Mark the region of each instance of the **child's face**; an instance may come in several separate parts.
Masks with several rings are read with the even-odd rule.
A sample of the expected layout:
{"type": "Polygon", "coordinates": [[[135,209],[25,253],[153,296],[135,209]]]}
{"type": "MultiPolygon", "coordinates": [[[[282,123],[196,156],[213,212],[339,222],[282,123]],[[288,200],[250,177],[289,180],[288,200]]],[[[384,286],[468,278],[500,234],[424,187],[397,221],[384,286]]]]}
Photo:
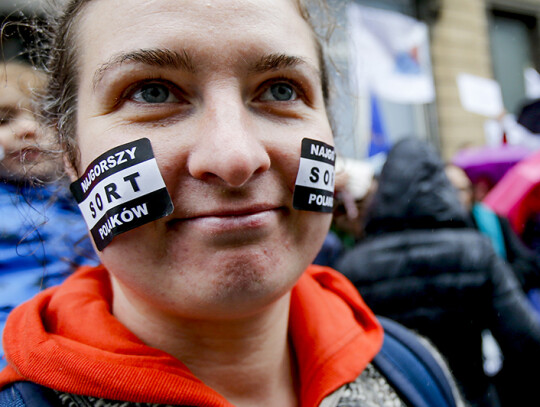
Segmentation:
{"type": "Polygon", "coordinates": [[[52,171],[54,163],[40,160],[40,151],[38,147],[42,147],[45,140],[32,110],[30,96],[21,89],[24,81],[19,75],[28,75],[24,73],[17,75],[10,75],[6,81],[6,75],[0,75],[4,79],[0,80],[0,145],[1,149],[0,160],[0,179],[19,180],[32,176],[45,176],[52,171]]]}

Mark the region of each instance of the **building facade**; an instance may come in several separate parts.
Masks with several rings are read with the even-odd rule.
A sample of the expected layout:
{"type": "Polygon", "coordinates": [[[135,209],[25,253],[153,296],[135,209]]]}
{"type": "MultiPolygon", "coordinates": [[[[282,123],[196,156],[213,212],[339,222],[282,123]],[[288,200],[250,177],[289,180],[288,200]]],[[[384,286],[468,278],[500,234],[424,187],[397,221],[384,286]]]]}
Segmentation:
{"type": "Polygon", "coordinates": [[[437,98],[436,102],[440,143],[443,156],[449,158],[459,149],[468,145],[482,145],[484,141],[484,129],[485,117],[466,111],[461,104],[456,83],[456,76],[463,72],[494,79],[500,84],[505,108],[509,113],[518,114],[521,106],[527,99],[524,71],[528,68],[539,69],[539,43],[540,33],[537,21],[540,16],[540,0],[439,0],[437,15],[431,24],[431,44],[434,80],[436,88],[437,98]]]}
{"type": "MultiPolygon", "coordinates": [[[[401,137],[412,136],[429,139],[439,148],[443,157],[449,160],[460,148],[485,144],[485,124],[489,117],[468,111],[463,107],[456,80],[460,74],[468,74],[497,81],[500,86],[505,112],[517,115],[522,105],[528,100],[525,73],[529,68],[538,70],[540,66],[540,29],[538,22],[540,15],[540,0],[349,0],[360,5],[400,13],[426,23],[429,28],[431,67],[436,96],[433,102],[422,105],[398,106],[382,101],[382,114],[392,143],[401,137]]],[[[367,109],[357,108],[355,130],[357,146],[355,155],[359,158],[364,154],[373,130],[361,124],[369,120],[369,115],[361,113],[367,109]]],[[[343,1],[335,0],[333,6],[343,5],[343,1]]],[[[357,102],[361,105],[368,103],[360,97],[357,102]]],[[[343,21],[343,15],[338,20],[343,21]]]]}

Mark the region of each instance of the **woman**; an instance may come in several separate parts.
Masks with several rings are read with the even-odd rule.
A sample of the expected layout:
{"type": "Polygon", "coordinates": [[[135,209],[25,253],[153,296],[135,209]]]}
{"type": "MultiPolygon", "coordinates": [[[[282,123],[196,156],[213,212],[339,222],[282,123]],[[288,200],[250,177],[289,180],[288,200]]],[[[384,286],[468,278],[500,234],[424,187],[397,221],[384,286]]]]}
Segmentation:
{"type": "MultiPolygon", "coordinates": [[[[134,402],[216,406],[314,406],[358,377],[381,347],[383,330],[349,284],[331,270],[309,266],[323,242],[332,217],[324,208],[332,199],[324,193],[308,195],[315,211],[297,210],[292,205],[298,172],[303,139],[312,139],[322,164],[333,160],[332,135],[325,107],[325,77],[319,47],[302,5],[292,0],[181,0],[83,0],[70,2],[59,19],[56,49],[50,68],[53,74],[48,97],[56,106],[50,117],[60,131],[74,191],[92,231],[103,267],[81,270],[56,290],[47,291],[11,314],[4,341],[9,365],[0,375],[1,387],[26,379],[39,384],[48,398],[78,405],[100,404],[99,398],[134,402]],[[123,197],[147,190],[149,195],[163,191],[161,176],[173,205],[164,204],[151,222],[120,231],[121,221],[129,222],[165,202],[168,198],[128,207],[123,197]],[[144,163],[130,164],[141,150],[147,151],[144,163]],[[104,211],[112,216],[101,223],[96,220],[104,211]],[[122,176],[108,174],[122,166],[122,176]],[[33,332],[21,339],[20,332],[33,332]]],[[[330,168],[321,164],[321,179],[331,182],[330,168]]],[[[401,402],[390,388],[382,397],[401,402]]]]}

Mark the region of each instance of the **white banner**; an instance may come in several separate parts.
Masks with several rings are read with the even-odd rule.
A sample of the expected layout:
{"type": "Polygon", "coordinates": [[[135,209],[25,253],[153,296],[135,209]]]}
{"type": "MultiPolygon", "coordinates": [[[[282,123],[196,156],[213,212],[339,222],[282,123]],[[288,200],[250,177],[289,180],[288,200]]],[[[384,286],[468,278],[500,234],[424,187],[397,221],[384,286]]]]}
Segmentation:
{"type": "Polygon", "coordinates": [[[377,96],[396,103],[415,104],[422,104],[432,102],[435,96],[429,52],[429,38],[427,25],[403,14],[361,6],[353,3],[348,6],[349,30],[351,37],[352,72],[356,72],[355,78],[360,94],[364,94],[366,89],[372,92],[377,96]]]}
{"type": "Polygon", "coordinates": [[[490,117],[497,117],[504,112],[504,108],[502,94],[500,86],[495,80],[464,73],[460,73],[456,79],[461,103],[464,109],[470,112],[490,117]]]}

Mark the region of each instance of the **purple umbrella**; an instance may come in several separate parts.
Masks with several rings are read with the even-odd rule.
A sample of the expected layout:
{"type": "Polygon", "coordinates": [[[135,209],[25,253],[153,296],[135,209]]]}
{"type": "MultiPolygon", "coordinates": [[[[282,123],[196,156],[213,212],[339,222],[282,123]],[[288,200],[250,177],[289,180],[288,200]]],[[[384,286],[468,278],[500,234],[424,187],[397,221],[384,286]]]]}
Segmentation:
{"type": "Polygon", "coordinates": [[[491,147],[486,146],[469,148],[459,151],[452,159],[453,164],[463,169],[474,184],[483,179],[488,180],[495,185],[504,175],[508,170],[524,158],[532,154],[534,152],[522,146],[504,144],[499,146],[491,147]]]}

